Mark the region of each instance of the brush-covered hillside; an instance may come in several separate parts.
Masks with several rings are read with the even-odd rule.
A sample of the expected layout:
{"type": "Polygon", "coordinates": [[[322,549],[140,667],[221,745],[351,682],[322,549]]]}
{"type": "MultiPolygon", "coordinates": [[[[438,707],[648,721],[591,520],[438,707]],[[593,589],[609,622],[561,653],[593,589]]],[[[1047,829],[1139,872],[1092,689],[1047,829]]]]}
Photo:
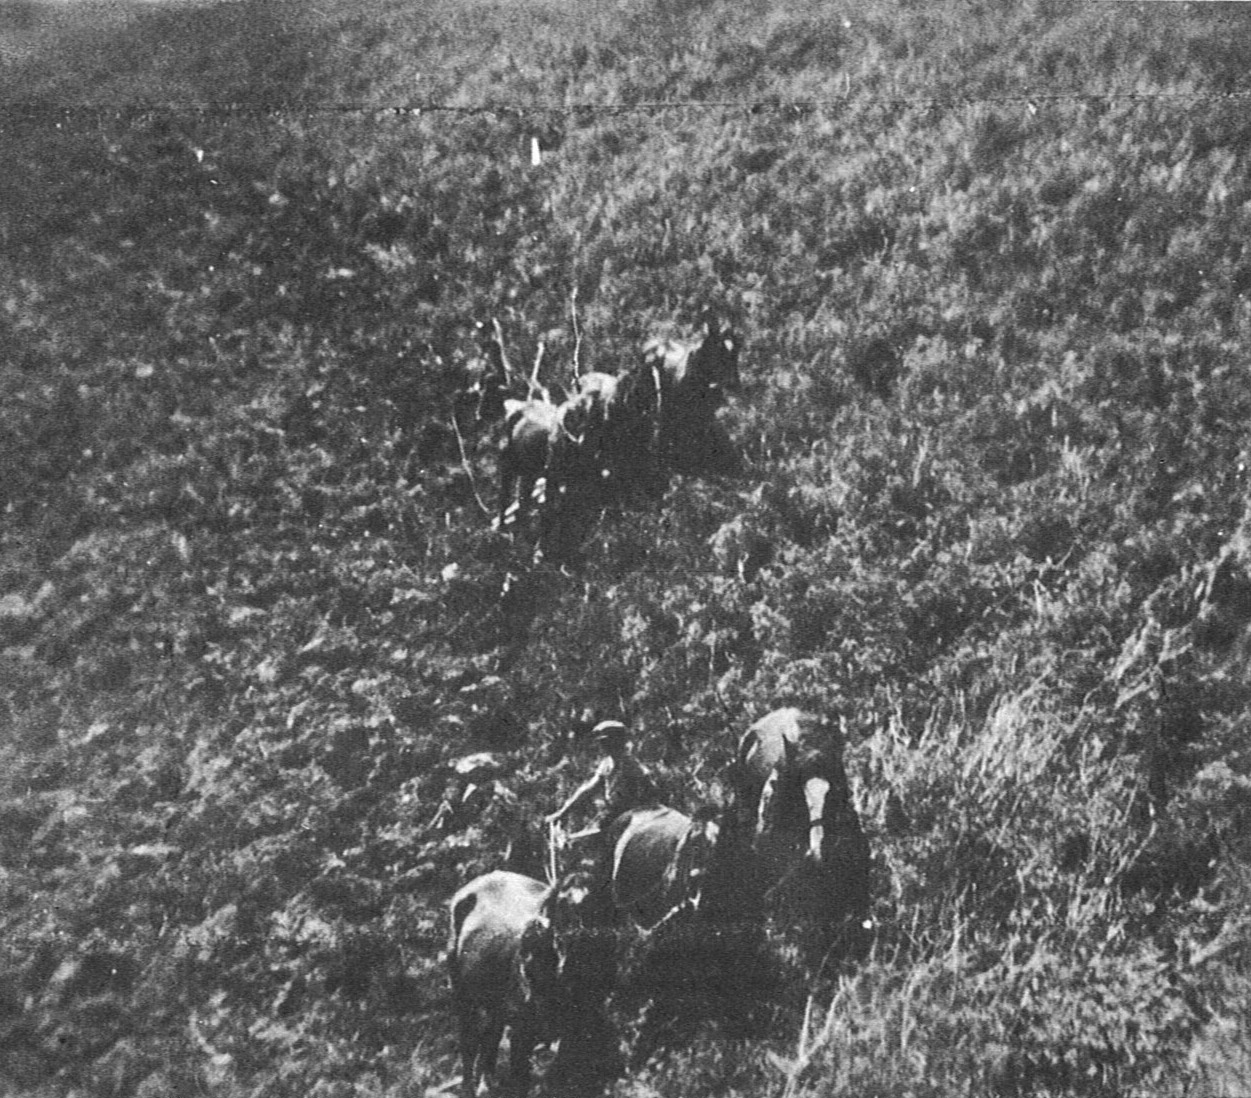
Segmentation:
{"type": "Polygon", "coordinates": [[[117,11],[92,33],[44,27],[39,4],[6,15],[28,45],[0,79],[0,807],[0,1090],[50,1096],[419,1096],[458,1075],[443,967],[446,898],[588,774],[566,737],[581,712],[623,716],[672,803],[686,809],[721,795],[736,735],[769,708],[799,703],[843,722],[854,799],[874,852],[874,952],[838,976],[808,974],[779,931],[751,1034],[704,1021],[691,1039],[613,1085],[624,1096],[1230,1095],[1244,1091],[1251,1055],[1248,907],[1251,902],[1251,515],[1247,515],[1251,378],[1251,13],[1240,5],[869,0],[357,0],[240,0],[215,6],[117,11]],[[556,384],[580,368],[621,371],[654,333],[687,333],[710,304],[736,319],[744,385],[722,414],[743,466],[737,477],[674,477],[662,501],[602,516],[574,559],[558,567],[490,528],[495,462],[490,436],[452,429],[457,397],[480,352],[476,324],[497,319],[514,361],[556,384]],[[482,749],[497,755],[492,795],[461,814],[440,813],[456,759],[482,749]]]}

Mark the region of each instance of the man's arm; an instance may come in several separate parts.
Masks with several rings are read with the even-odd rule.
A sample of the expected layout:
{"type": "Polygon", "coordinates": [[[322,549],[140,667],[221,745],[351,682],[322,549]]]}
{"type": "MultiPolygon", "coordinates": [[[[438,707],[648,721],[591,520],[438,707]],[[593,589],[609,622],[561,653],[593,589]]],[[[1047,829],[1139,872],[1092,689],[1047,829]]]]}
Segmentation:
{"type": "Polygon", "coordinates": [[[611,760],[605,760],[597,768],[594,774],[576,790],[557,811],[546,818],[549,823],[559,822],[567,814],[593,797],[596,792],[602,787],[608,775],[609,769],[605,764],[610,764],[611,760]]]}

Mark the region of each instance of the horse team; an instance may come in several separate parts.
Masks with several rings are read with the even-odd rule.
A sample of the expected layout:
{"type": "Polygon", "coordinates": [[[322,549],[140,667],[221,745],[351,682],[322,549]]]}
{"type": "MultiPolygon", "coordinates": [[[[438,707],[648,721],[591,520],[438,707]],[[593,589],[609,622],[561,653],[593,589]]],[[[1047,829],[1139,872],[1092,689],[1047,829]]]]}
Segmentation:
{"type": "MultiPolygon", "coordinates": [[[[529,1084],[531,1054],[538,1042],[556,1040],[558,1052],[547,1073],[548,1082],[571,1081],[574,1091],[590,1092],[589,1078],[614,1070],[618,1047],[605,1013],[606,1001],[620,983],[619,958],[623,937],[663,954],[663,976],[651,1007],[651,1036],[639,1036],[645,1050],[657,1034],[681,1019],[682,995],[709,978],[704,968],[749,971],[745,956],[760,939],[769,919],[804,929],[817,957],[837,961],[858,955],[867,944],[870,852],[852,802],[843,762],[842,734],[833,722],[794,708],[783,708],[752,724],[741,738],[723,803],[700,807],[691,815],[661,804],[635,807],[609,824],[606,847],[611,859],[611,913],[588,919],[583,875],[568,872],[547,883],[501,869],[468,882],[451,900],[450,972],[462,1062],[462,1094],[474,1096],[479,1078],[492,1076],[502,1035],[509,1029],[511,1091],[523,1094],[529,1084]]],[[[759,989],[740,987],[741,998],[759,989]]]]}
{"type": "MultiPolygon", "coordinates": [[[[596,828],[595,868],[556,873],[557,833],[551,833],[547,881],[500,869],[467,882],[451,900],[450,974],[462,1064],[462,1094],[475,1096],[479,1079],[493,1075],[503,1033],[509,1031],[511,1092],[526,1092],[533,1049],[541,1042],[555,1040],[557,1051],[544,1079],[582,1095],[616,1069],[619,1047],[605,1008],[623,984],[624,957],[640,944],[653,973],[635,1053],[646,1052],[689,1018],[691,1002],[710,987],[743,1000],[759,999],[750,958],[759,951],[769,921],[798,930],[810,962],[855,956],[867,943],[870,853],[852,802],[842,761],[842,733],[829,719],[785,707],[752,724],[741,737],[724,801],[687,813],[660,803],[610,807],[596,828]]],[[[497,527],[528,530],[537,556],[559,556],[580,543],[600,509],[660,495],[671,472],[696,474],[736,472],[737,457],[716,417],[728,394],[739,390],[738,337],[721,316],[709,311],[692,343],[653,339],[635,364],[621,374],[576,371],[569,393],[555,394],[537,381],[541,351],[523,395],[515,384],[498,323],[484,336],[485,366],[469,393],[477,427],[500,424],[497,527]]]]}
{"type": "Polygon", "coordinates": [[[577,543],[588,519],[598,508],[660,493],[668,472],[728,471],[735,463],[734,453],[715,418],[728,393],[739,389],[738,337],[723,319],[712,311],[702,315],[699,338],[692,343],[656,339],[646,344],[640,361],[620,375],[597,371],[576,374],[569,394],[554,393],[532,376],[522,396],[513,378],[498,326],[484,334],[485,366],[469,391],[478,427],[502,423],[499,451],[499,491],[495,522],[501,529],[532,524],[536,548],[545,551],[577,543]]]}

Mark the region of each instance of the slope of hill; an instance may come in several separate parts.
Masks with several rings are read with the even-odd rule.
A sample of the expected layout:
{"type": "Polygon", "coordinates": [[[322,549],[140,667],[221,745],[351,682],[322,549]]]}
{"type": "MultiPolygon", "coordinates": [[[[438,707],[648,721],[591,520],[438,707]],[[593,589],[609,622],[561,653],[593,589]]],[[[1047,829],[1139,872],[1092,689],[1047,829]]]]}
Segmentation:
{"type": "Polygon", "coordinates": [[[1247,1060],[1248,747],[1245,733],[1251,552],[1246,511],[1251,197],[1244,102],[1251,16],[1230,5],[745,2],[367,1],[331,10],[287,0],[245,0],[213,7],[138,13],[117,31],[17,65],[0,89],[11,186],[0,212],[0,507],[0,814],[6,1086],[44,1094],[419,1094],[454,1074],[440,954],[443,900],[580,777],[561,761],[572,716],[588,707],[625,714],[675,804],[715,797],[738,730],[774,704],[801,703],[844,718],[855,797],[875,852],[875,956],[841,980],[805,976],[785,939],[775,944],[780,990],[760,1033],[732,1045],[716,1024],[617,1087],[617,1094],[1173,1094],[1237,1092],[1247,1060]],[[739,479],[676,478],[659,507],[602,517],[573,567],[542,566],[491,530],[474,497],[490,491],[491,448],[470,437],[464,462],[449,417],[475,350],[474,322],[498,317],[516,359],[568,376],[576,300],[583,367],[622,369],[648,334],[722,303],[740,320],[746,386],[725,419],[745,464],[739,479]],[[505,756],[504,790],[475,818],[432,829],[454,758],[485,746],[505,756]]]}

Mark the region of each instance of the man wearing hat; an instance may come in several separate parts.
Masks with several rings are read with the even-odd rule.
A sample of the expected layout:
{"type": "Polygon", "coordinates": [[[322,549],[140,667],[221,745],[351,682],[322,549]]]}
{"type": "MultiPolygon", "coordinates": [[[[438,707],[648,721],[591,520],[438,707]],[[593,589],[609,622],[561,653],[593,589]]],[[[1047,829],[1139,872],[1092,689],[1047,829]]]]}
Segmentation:
{"type": "Polygon", "coordinates": [[[628,810],[659,803],[658,792],[646,769],[630,754],[627,727],[618,720],[604,720],[596,724],[587,735],[587,740],[605,752],[590,778],[577,788],[557,811],[546,818],[549,824],[558,823],[575,810],[598,799],[600,807],[592,824],[583,831],[568,836],[570,841],[592,839],[596,846],[596,869],[592,890],[601,901],[611,881],[611,850],[606,849],[608,829],[613,821],[628,810]]]}

